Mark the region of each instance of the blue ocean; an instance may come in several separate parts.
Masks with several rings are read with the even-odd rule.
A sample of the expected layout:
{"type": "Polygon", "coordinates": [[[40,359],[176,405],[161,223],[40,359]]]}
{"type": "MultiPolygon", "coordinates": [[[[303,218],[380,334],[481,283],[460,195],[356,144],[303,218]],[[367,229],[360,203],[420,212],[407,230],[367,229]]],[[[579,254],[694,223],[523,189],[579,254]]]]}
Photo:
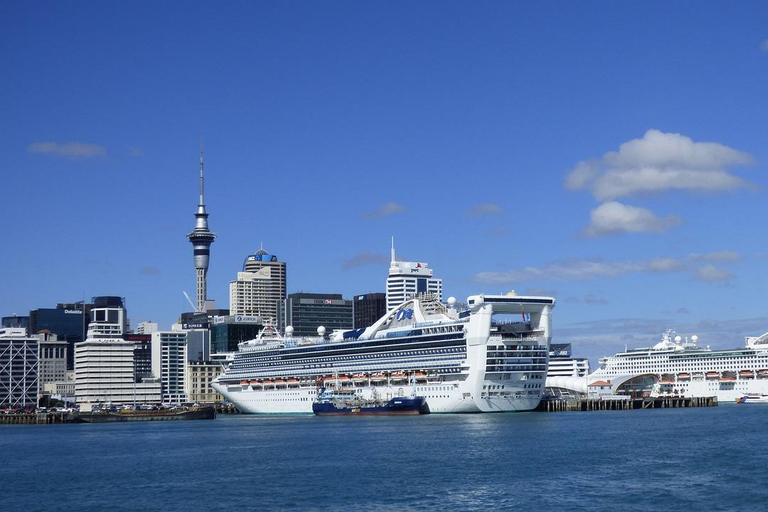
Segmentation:
{"type": "Polygon", "coordinates": [[[588,510],[593,511],[768,510],[768,488],[765,482],[768,465],[768,406],[723,404],[717,407],[623,411],[412,416],[408,417],[269,417],[221,414],[216,420],[146,423],[0,426],[2,509],[23,511],[158,510],[208,511],[213,510],[588,510]]]}

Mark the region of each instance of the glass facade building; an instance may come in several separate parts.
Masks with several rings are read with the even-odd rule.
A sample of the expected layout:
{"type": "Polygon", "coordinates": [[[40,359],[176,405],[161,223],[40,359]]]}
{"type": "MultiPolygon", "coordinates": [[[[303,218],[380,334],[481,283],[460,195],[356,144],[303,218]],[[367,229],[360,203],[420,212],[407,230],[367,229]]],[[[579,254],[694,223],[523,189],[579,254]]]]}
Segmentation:
{"type": "Polygon", "coordinates": [[[281,327],[292,326],[294,336],[316,336],[318,327],[323,326],[327,335],[336,330],[351,330],[354,324],[353,307],[353,301],[343,299],[340,294],[295,293],[289,295],[283,304],[281,312],[281,327]]]}

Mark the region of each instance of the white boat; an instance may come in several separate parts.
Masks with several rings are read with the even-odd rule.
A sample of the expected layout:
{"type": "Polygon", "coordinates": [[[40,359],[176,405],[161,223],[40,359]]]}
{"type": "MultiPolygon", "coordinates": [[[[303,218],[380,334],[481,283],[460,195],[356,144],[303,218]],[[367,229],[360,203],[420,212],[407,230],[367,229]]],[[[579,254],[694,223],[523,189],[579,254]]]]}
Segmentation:
{"type": "Polygon", "coordinates": [[[768,404],[768,395],[762,394],[746,394],[736,399],[736,403],[743,404],[768,404]]]}
{"type": "Polygon", "coordinates": [[[613,379],[619,380],[634,376],[652,376],[657,382],[650,391],[652,395],[663,395],[667,394],[690,397],[716,396],[719,401],[733,402],[745,395],[768,395],[768,333],[758,337],[747,337],[743,348],[723,350],[712,350],[708,347],[699,347],[697,335],[685,340],[670,330],[664,334],[661,341],[652,347],[633,349],[600,359],[598,369],[587,377],[590,382],[600,380],[609,381],[613,379]]]}
{"type": "Polygon", "coordinates": [[[481,295],[469,296],[466,310],[459,311],[450,299],[447,307],[432,294],[420,294],[393,309],[367,329],[332,334],[331,339],[298,339],[279,336],[272,327],[257,339],[242,343],[225,373],[213,381],[214,388],[244,413],[265,413],[312,414],[312,406],[320,388],[331,383],[384,397],[402,396],[404,391],[425,397],[431,413],[452,413],[526,411],[536,408],[541,398],[546,377],[548,348],[551,338],[551,312],[556,300],[550,297],[481,295]],[[267,386],[267,382],[279,379],[295,379],[300,385],[292,387],[267,386]],[[261,380],[262,387],[242,386],[241,381],[261,380]]]}

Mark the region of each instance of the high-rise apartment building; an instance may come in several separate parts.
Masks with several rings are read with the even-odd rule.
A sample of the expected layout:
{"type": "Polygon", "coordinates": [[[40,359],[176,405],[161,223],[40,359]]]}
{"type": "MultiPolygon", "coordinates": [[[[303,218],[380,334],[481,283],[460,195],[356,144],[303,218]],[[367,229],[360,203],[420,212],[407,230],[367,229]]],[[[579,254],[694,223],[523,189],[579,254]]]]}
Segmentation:
{"type": "Polygon", "coordinates": [[[187,333],[182,331],[157,331],[152,333],[152,364],[153,374],[160,379],[162,386],[162,403],[172,403],[176,404],[186,402],[187,398],[185,387],[187,360],[187,333]]]}
{"type": "Polygon", "coordinates": [[[277,323],[280,304],[286,297],[286,263],[278,260],[277,256],[271,255],[262,249],[247,257],[243,265],[243,271],[237,273],[237,279],[230,282],[230,315],[260,316],[265,322],[277,323]]]}
{"type": "Polygon", "coordinates": [[[438,300],[442,300],[442,280],[433,276],[433,271],[427,263],[396,261],[393,242],[391,250],[391,261],[387,280],[386,303],[388,311],[419,293],[431,293],[436,295],[438,300]]]}

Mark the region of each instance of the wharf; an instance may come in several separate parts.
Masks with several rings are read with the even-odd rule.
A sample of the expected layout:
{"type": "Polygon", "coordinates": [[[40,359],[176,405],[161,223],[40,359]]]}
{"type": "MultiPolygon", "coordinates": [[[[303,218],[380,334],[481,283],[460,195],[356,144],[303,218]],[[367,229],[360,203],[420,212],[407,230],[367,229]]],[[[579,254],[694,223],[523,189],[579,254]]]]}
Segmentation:
{"type": "Polygon", "coordinates": [[[584,411],[625,410],[644,409],[667,408],[708,407],[718,406],[717,397],[677,397],[651,397],[620,399],[610,399],[594,398],[542,400],[536,410],[542,412],[584,411]]]}
{"type": "Polygon", "coordinates": [[[64,412],[48,412],[46,413],[29,413],[7,414],[0,414],[0,425],[27,424],[54,424],[69,423],[73,422],[71,414],[64,412]]]}

